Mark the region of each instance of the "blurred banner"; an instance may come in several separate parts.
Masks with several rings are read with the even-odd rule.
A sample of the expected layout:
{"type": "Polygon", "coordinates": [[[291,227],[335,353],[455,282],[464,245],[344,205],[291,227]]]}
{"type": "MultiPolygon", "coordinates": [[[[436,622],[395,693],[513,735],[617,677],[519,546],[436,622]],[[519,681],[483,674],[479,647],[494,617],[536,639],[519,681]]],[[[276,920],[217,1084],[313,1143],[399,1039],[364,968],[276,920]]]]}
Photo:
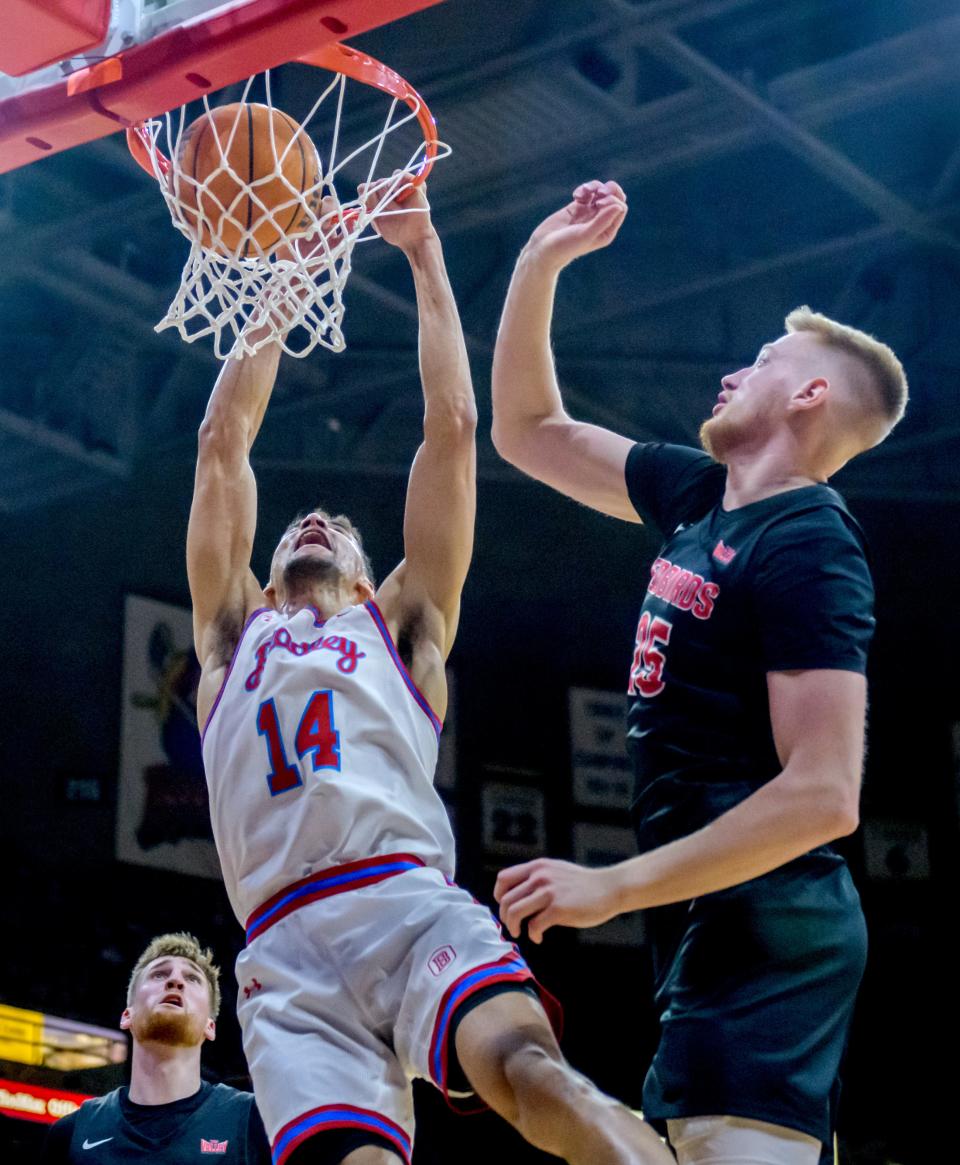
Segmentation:
{"type": "Polygon", "coordinates": [[[486,855],[494,857],[520,860],[541,856],[546,850],[545,799],[542,789],[524,785],[497,782],[484,782],[481,795],[482,833],[483,848],[486,855]]]}
{"type": "Polygon", "coordinates": [[[101,1067],[123,1063],[127,1058],[127,1037],[119,1030],[109,1029],[35,1011],[0,1004],[0,1061],[63,1071],[101,1067]]]}
{"type": "Polygon", "coordinates": [[[61,1117],[76,1111],[84,1100],[88,1099],[89,1095],[0,1078],[0,1111],[10,1116],[31,1121],[51,1124],[61,1117]]]}
{"type": "MultiPolygon", "coordinates": [[[[579,822],[574,824],[573,837],[574,859],[577,863],[592,867],[609,866],[636,856],[636,845],[633,831],[626,827],[579,822]]],[[[645,942],[645,934],[642,912],[631,912],[614,917],[600,926],[577,930],[577,936],[582,943],[618,946],[640,947],[645,942]]]]}
{"type": "Polygon", "coordinates": [[[121,861],[167,869],[180,873],[220,878],[220,869],[210,829],[207,795],[196,718],[196,701],[199,667],[192,645],[191,617],[187,609],[129,594],[125,604],[120,765],[116,828],[115,855],[121,861]]]}
{"type": "Polygon", "coordinates": [[[40,1065],[43,1059],[42,1048],[43,1013],[0,1004],[0,1060],[30,1065],[40,1065]]]}
{"type": "Polygon", "coordinates": [[[576,803],[583,806],[614,809],[628,809],[631,802],[633,781],[631,765],[625,749],[626,723],[626,698],[623,693],[584,688],[571,688],[568,693],[573,791],[576,803]]]}

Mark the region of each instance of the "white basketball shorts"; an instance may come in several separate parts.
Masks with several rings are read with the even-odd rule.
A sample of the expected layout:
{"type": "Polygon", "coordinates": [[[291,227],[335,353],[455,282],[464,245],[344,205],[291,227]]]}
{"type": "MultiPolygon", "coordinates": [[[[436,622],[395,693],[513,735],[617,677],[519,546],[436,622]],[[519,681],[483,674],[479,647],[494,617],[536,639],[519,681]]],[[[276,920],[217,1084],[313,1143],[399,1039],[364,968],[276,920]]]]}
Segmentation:
{"type": "Polygon", "coordinates": [[[781,1126],[757,1120],[727,1116],[703,1116],[667,1120],[669,1142],[677,1157],[678,1165],[817,1165],[821,1154],[821,1142],[807,1134],[781,1126]]]}
{"type": "MultiPolygon", "coordinates": [[[[248,944],[237,960],[238,1014],[256,1098],[279,1165],[307,1138],[330,1129],[360,1129],[380,1136],[409,1165],[413,1134],[412,1078],[430,1079],[451,1101],[448,1085],[449,1036],[456,1013],[475,993],[489,987],[529,984],[537,989],[548,1013],[557,1005],[537,984],[516,947],[505,941],[489,909],[410,854],[371,858],[314,873],[273,896],[254,912],[247,924],[248,944]]],[[[473,1110],[484,1107],[473,1097],[473,1110]]]]}

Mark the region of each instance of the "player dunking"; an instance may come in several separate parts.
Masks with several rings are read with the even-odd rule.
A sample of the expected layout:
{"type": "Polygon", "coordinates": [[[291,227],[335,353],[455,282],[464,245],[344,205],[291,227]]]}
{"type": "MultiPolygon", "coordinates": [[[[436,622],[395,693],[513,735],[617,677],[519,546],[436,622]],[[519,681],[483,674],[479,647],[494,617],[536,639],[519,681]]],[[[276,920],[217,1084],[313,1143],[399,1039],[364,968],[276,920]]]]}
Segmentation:
{"type": "Polygon", "coordinates": [[[256,486],[248,457],[273,389],[279,357],[277,345],[225,366],[214,389],[201,431],[187,551],[196,647],[203,668],[198,701],[214,831],[228,893],[249,940],[238,961],[239,1015],[257,1100],[272,1142],[275,1165],[383,1165],[410,1158],[413,1129],[411,1078],[429,1079],[455,1102],[475,1092],[537,1146],[581,1165],[670,1162],[670,1156],[651,1129],[575,1073],[562,1058],[529,969],[486,910],[453,884],[453,843],[444,809],[431,784],[446,701],[444,665],[456,632],[461,590],[471,556],[475,503],[475,406],[460,322],[422,190],[403,204],[419,213],[382,217],[377,228],[411,263],[419,310],[425,435],[410,472],[404,521],[404,560],[376,590],[356,531],[346,519],[315,510],[291,523],[273,554],[269,585],[262,590],[249,568],[255,524],[256,486]]]}
{"type": "Polygon", "coordinates": [[[826,480],[850,458],[882,441],[903,414],[908,386],[895,354],[872,338],[803,308],[788,315],[786,334],[762,347],[754,365],[728,375],[701,436],[706,452],[658,443],[643,444],[570,418],[564,411],[550,355],[549,330],[557,275],[567,263],[614,240],[628,210],[617,183],[589,182],[537,228],[519,260],[504,311],[494,362],[494,440],[503,456],[536,478],[608,515],[653,524],[666,540],[652,568],[641,611],[629,679],[628,741],[637,773],[634,817],[641,856],[605,870],[542,859],[501,872],[496,889],[501,916],[514,935],[525,921],[536,942],[551,925],[591,926],[629,909],[647,908],[662,1036],[644,1087],[644,1114],[667,1130],[681,1165],[811,1165],[832,1137],[838,1069],[865,955],[864,918],[846,866],[828,843],[856,828],[866,709],[865,661],[873,627],[873,594],[861,530],[826,480]]]}

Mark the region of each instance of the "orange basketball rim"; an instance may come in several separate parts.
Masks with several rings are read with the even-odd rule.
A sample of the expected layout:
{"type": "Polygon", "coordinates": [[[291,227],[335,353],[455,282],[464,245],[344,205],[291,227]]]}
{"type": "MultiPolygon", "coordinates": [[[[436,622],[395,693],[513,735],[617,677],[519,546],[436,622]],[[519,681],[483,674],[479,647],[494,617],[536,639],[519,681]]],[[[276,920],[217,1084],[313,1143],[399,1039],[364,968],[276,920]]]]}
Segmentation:
{"type": "Polygon", "coordinates": [[[218,359],[251,355],[268,342],[278,341],[290,355],[303,357],[319,344],[333,351],[343,350],[343,289],[351,270],[354,246],[377,237],[375,222],[383,214],[421,213],[423,207],[403,207],[412,187],[424,182],[436,161],[451,152],[438,138],[435,121],[422,97],[398,73],[363,52],[338,42],[302,55],[298,62],[326,70],[330,81],[320,86],[309,112],[295,121],[273,104],[270,68],[248,79],[238,102],[217,106],[203,96],[204,113],[186,124],[188,105],[126,131],[134,159],[156,180],[176,228],[191,245],[176,294],[157,330],[174,327],[187,343],[210,335],[218,359]],[[389,108],[380,130],[357,144],[354,133],[366,134],[363,118],[347,128],[343,113],[349,80],[380,91],[389,108]],[[309,129],[326,103],[332,105],[322,136],[313,137],[309,129]],[[250,104],[251,93],[262,88],[265,104],[250,104]],[[340,197],[337,181],[346,181],[351,193],[340,197]]]}
{"type": "MultiPolygon", "coordinates": [[[[338,73],[377,89],[386,94],[403,102],[415,114],[424,138],[423,161],[412,181],[417,186],[425,181],[438,155],[439,145],[435,120],[423,98],[400,74],[369,55],[341,43],[333,43],[297,58],[298,62],[338,73]]],[[[164,178],[170,173],[171,160],[151,146],[149,133],[143,124],[126,130],[128,146],[134,158],[151,177],[156,177],[154,156],[164,178]]]]}

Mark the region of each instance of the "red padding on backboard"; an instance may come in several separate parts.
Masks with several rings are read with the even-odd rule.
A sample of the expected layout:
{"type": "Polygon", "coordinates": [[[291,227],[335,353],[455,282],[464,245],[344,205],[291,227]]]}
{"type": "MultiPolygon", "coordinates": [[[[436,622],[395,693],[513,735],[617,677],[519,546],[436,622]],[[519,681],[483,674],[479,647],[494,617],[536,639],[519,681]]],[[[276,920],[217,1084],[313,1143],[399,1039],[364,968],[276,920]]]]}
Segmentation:
{"type": "Polygon", "coordinates": [[[0,33],[0,72],[19,77],[61,60],[79,55],[104,41],[109,31],[111,0],[4,0],[2,26],[0,33]]]}
{"type": "Polygon", "coordinates": [[[203,21],[173,28],[155,39],[118,54],[122,75],[108,83],[63,82],[0,101],[0,174],[38,159],[134,125],[213,91],[322,47],[442,2],[438,0],[249,0],[244,4],[203,21]]]}

